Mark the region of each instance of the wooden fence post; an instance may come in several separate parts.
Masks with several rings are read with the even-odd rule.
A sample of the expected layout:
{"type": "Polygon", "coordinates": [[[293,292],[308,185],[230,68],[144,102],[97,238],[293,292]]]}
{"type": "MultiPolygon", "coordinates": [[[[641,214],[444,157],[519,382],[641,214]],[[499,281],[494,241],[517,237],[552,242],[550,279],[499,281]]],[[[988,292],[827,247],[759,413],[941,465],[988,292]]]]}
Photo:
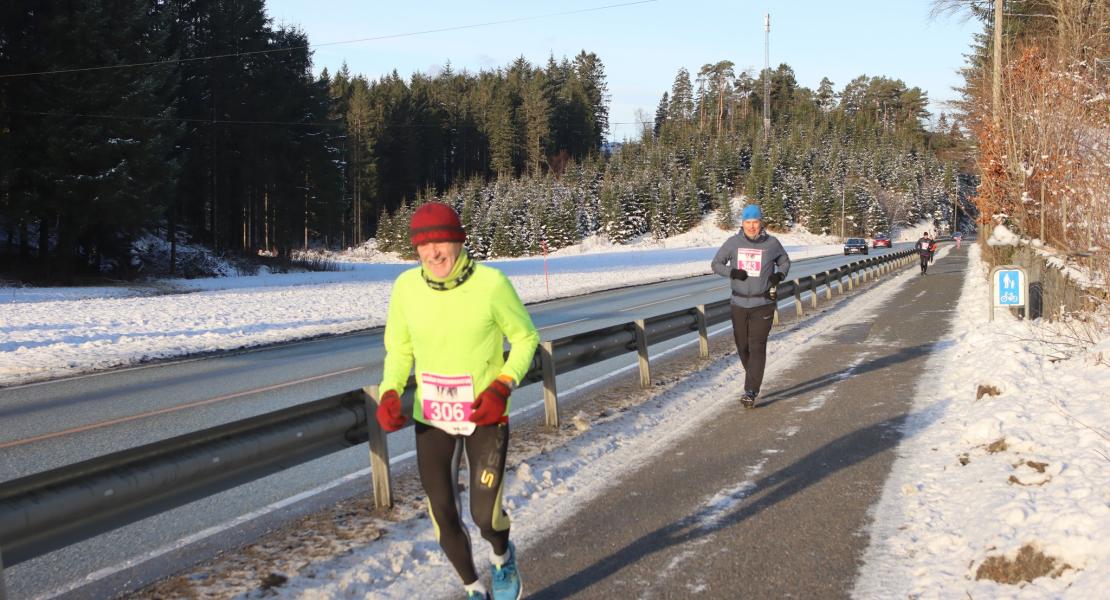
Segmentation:
{"type": "Polygon", "coordinates": [[[376,416],[376,410],[378,405],[379,389],[376,384],[362,388],[367,414],[367,428],[369,441],[372,480],[375,504],[379,508],[392,508],[393,504],[387,435],[378,422],[376,416]]]}
{"type": "Polygon", "coordinates": [[[645,329],[645,323],[643,319],[634,321],[634,327],[639,365],[640,380],[641,388],[645,389],[649,389],[651,385],[650,367],[648,351],[648,346],[645,329]]]}
{"type": "Polygon", "coordinates": [[[709,358],[709,347],[707,330],[705,305],[701,304],[696,307],[696,317],[699,336],[699,356],[702,358],[709,358]]]}
{"type": "Polygon", "coordinates": [[[553,356],[553,344],[550,340],[541,343],[539,348],[544,390],[545,422],[548,427],[559,428],[559,414],[557,400],[556,374],[553,356]]]}
{"type": "Polygon", "coordinates": [[[7,597],[5,584],[4,569],[3,565],[2,552],[0,552],[0,600],[7,600],[7,597]]]}

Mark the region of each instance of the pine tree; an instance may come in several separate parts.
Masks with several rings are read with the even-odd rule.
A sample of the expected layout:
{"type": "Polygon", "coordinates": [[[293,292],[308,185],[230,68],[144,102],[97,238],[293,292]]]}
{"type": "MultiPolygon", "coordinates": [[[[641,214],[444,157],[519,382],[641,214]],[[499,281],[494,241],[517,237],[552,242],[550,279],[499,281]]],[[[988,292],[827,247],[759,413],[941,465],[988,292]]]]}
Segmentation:
{"type": "Polygon", "coordinates": [[[655,115],[653,130],[653,134],[656,139],[660,136],[662,129],[668,118],[669,102],[670,104],[668,93],[664,92],[658,105],[655,115]]]}
{"type": "MultiPolygon", "coordinates": [[[[34,198],[34,213],[56,224],[55,272],[63,277],[78,271],[97,271],[127,265],[130,239],[145,226],[157,223],[167,212],[166,193],[176,183],[177,165],[173,144],[179,134],[172,101],[179,75],[172,66],[159,69],[116,69],[43,75],[12,96],[13,108],[39,113],[25,123],[13,121],[12,138],[27,145],[28,156],[15,158],[24,178],[13,191],[34,198]],[[22,164],[25,159],[41,161],[38,165],[22,164]]],[[[22,57],[27,68],[41,60],[44,65],[101,66],[104,60],[121,63],[153,62],[168,56],[169,18],[164,6],[154,11],[142,0],[107,3],[92,2],[37,11],[23,22],[28,31],[40,31],[38,57],[22,57]]],[[[50,245],[49,227],[40,226],[39,255],[44,257],[50,245]]],[[[24,47],[19,43],[4,49],[14,59],[24,47]]]]}
{"type": "Polygon", "coordinates": [[[608,95],[608,89],[602,61],[596,54],[583,51],[575,57],[575,68],[577,77],[582,83],[588,102],[589,139],[590,145],[587,153],[593,152],[600,148],[605,136],[609,132],[608,95]]]}
{"type": "Polygon", "coordinates": [[[670,104],[668,111],[670,118],[688,123],[694,116],[694,94],[689,72],[684,68],[680,68],[676,76],[671,89],[670,104]]]}
{"type": "Polygon", "coordinates": [[[826,77],[823,77],[819,84],[818,89],[815,95],[815,100],[818,108],[823,112],[827,113],[834,109],[836,105],[836,94],[833,87],[833,82],[826,77]]]}

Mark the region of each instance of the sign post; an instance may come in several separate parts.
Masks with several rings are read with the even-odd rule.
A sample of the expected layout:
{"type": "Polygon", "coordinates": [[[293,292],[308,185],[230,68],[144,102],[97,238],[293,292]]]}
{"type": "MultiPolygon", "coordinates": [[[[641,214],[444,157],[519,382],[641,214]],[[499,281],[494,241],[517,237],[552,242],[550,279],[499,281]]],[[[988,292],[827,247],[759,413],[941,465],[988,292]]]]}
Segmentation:
{"type": "Polygon", "coordinates": [[[1014,265],[1005,265],[992,268],[990,275],[991,300],[990,309],[990,321],[994,320],[994,311],[995,307],[1012,308],[1026,308],[1028,301],[1028,280],[1026,272],[1022,267],[1014,265]]]}

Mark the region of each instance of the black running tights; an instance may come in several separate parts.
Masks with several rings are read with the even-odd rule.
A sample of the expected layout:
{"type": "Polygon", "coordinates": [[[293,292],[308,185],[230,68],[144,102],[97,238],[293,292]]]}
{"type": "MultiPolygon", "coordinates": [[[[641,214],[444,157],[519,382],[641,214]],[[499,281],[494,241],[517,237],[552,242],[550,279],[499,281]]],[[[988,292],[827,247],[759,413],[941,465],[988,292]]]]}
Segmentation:
{"type": "Polygon", "coordinates": [[[418,422],[415,424],[418,471],[427,497],[428,507],[439,543],[465,585],[478,580],[473,560],[470,538],[461,520],[461,503],[457,484],[461,453],[466,452],[469,475],[470,503],[471,515],[483,538],[490,542],[496,554],[503,555],[508,549],[510,520],[501,506],[503,479],[509,432],[508,425],[478,426],[470,436],[456,436],[418,422]]]}
{"type": "Polygon", "coordinates": [[[766,361],[767,340],[772,327],[775,304],[772,303],[753,308],[742,308],[735,305],[731,305],[731,315],[736,346],[742,364],[745,370],[745,390],[758,393],[762,383],[766,361]]]}

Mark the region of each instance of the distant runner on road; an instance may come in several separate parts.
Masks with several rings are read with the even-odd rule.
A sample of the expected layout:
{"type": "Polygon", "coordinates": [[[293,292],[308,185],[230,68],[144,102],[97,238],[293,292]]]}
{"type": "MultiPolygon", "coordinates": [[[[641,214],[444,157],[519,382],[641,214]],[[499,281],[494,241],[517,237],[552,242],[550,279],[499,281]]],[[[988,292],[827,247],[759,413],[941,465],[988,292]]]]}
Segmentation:
{"type": "Polygon", "coordinates": [[[717,252],[711,264],[714,272],[731,280],[731,315],[737,351],[745,371],[745,389],[740,401],[745,408],[753,408],[761,387],[766,360],[766,345],[772,325],[777,296],[776,286],[785,279],[790,267],[790,260],[780,241],[763,230],[763,215],[759,206],[750,203],[742,211],[742,232],[727,239],[717,252]]]}
{"type": "Polygon", "coordinates": [[[920,260],[921,274],[926,275],[928,267],[933,255],[933,250],[935,247],[935,243],[929,235],[929,231],[925,231],[922,236],[915,244],[915,249],[918,251],[920,260]]]}
{"type": "Polygon", "coordinates": [[[415,441],[418,470],[438,542],[462,581],[468,598],[489,599],[488,591],[476,573],[469,536],[462,523],[458,481],[461,454],[467,453],[471,517],[491,547],[493,600],[518,600],[522,593],[515,548],[509,539],[510,520],[502,507],[503,478],[509,438],[509,396],[527,372],[540,337],[509,279],[499,270],[474,262],[463,247],[465,233],[456,212],[446,204],[432,202],[419,206],[411,220],[410,237],[422,264],[397,277],[391,294],[383,339],[386,352],[377,420],[385,431],[395,431],[404,426],[410,416],[415,420],[415,441]],[[413,370],[417,378],[412,415],[403,414],[400,397],[413,370]],[[511,346],[507,360],[502,354],[505,337],[511,346]]]}

